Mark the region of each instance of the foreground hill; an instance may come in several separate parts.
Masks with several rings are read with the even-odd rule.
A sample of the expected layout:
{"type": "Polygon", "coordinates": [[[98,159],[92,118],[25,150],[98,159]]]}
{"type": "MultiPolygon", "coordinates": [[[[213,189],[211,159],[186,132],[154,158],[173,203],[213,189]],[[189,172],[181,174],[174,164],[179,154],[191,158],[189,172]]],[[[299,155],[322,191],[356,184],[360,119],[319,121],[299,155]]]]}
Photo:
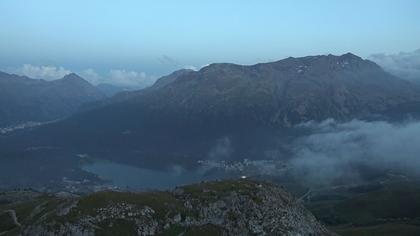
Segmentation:
{"type": "Polygon", "coordinates": [[[420,235],[420,187],[418,177],[414,177],[402,174],[400,175],[391,175],[369,183],[357,186],[351,185],[332,188],[323,190],[313,194],[310,198],[306,199],[306,206],[317,218],[339,234],[345,236],[413,236],[420,235]]]}
{"type": "Polygon", "coordinates": [[[138,91],[121,93],[89,110],[63,121],[48,125],[27,133],[12,135],[1,140],[0,145],[2,151],[24,150],[29,148],[50,146],[65,151],[135,162],[141,159],[161,166],[163,158],[166,163],[179,163],[221,154],[221,158],[261,158],[267,150],[278,149],[281,138],[288,136],[296,124],[312,120],[318,121],[330,118],[342,121],[379,115],[407,114],[411,111],[417,111],[420,103],[420,88],[387,73],[374,63],[349,53],[339,56],[313,56],[298,58],[289,58],[275,62],[246,66],[231,64],[212,64],[198,71],[182,70],[161,78],[152,87],[138,91]]]}
{"type": "Polygon", "coordinates": [[[85,197],[59,196],[52,196],[27,192],[6,193],[0,196],[0,216],[2,220],[0,224],[0,234],[5,231],[10,234],[35,235],[44,235],[48,234],[61,235],[197,235],[297,235],[305,236],[314,235],[334,235],[316,221],[312,214],[307,210],[282,188],[269,184],[243,180],[241,181],[227,181],[202,183],[178,188],[172,192],[157,192],[141,193],[119,192],[99,192],[85,197]]]}
{"type": "Polygon", "coordinates": [[[63,118],[77,111],[82,104],[98,100],[104,98],[103,94],[96,88],[80,77],[75,74],[71,74],[67,75],[61,79],[52,81],[48,81],[36,79],[0,72],[0,127],[19,124],[30,121],[37,122],[43,122],[63,118]]]}

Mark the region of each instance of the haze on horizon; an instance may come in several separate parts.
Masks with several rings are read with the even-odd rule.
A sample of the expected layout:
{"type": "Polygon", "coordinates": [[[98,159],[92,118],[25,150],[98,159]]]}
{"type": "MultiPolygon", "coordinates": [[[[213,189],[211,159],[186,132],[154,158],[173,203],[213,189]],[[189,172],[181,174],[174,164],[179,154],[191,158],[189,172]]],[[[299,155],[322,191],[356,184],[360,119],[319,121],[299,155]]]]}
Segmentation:
{"type": "Polygon", "coordinates": [[[119,2],[101,1],[5,0],[0,3],[1,14],[0,19],[0,70],[31,76],[35,78],[56,79],[72,71],[78,73],[94,84],[105,82],[115,83],[124,86],[139,86],[151,84],[157,77],[181,68],[189,68],[198,69],[204,65],[215,62],[230,62],[244,64],[251,64],[281,59],[290,56],[301,56],[321,54],[341,54],[350,52],[366,58],[376,53],[395,54],[403,51],[410,52],[420,48],[420,20],[418,13],[420,2],[415,0],[397,1],[386,0],[358,1],[277,1],[271,0],[263,2],[254,0],[248,1],[194,1],[190,0],[170,1],[127,1],[119,2]]]}

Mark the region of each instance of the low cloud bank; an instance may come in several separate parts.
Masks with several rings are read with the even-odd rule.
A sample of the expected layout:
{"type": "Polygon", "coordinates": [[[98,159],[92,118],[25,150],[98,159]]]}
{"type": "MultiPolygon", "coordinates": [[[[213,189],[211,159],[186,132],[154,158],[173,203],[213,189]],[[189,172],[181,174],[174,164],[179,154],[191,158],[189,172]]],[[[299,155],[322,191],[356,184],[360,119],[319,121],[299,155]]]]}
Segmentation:
{"type": "Polygon", "coordinates": [[[150,86],[157,80],[156,76],[146,74],[145,72],[131,70],[119,69],[110,69],[109,71],[101,73],[91,68],[86,69],[79,71],[72,71],[61,66],[45,65],[39,65],[25,64],[18,68],[6,69],[7,72],[26,76],[35,79],[42,79],[50,81],[60,79],[66,75],[75,72],[94,85],[102,84],[110,84],[119,87],[141,89],[150,86]]]}
{"type": "Polygon", "coordinates": [[[71,73],[71,71],[66,69],[62,67],[48,66],[37,66],[29,64],[24,64],[20,70],[20,73],[31,78],[39,79],[52,80],[59,79],[65,76],[66,75],[71,73]]]}
{"type": "Polygon", "coordinates": [[[383,54],[375,54],[370,56],[369,59],[377,63],[387,71],[403,79],[409,80],[413,82],[420,83],[420,49],[413,52],[403,52],[396,54],[389,54],[391,55],[383,54]]]}
{"type": "Polygon", "coordinates": [[[291,159],[290,164],[296,175],[298,175],[310,184],[322,185],[331,184],[335,182],[346,182],[359,181],[373,174],[391,170],[395,171],[399,171],[406,174],[420,174],[420,121],[413,121],[400,124],[393,124],[381,121],[371,122],[356,120],[346,123],[338,123],[333,120],[327,120],[318,124],[313,122],[301,125],[301,127],[311,130],[311,134],[300,138],[296,140],[293,146],[294,158],[291,159]]]}
{"type": "Polygon", "coordinates": [[[89,68],[79,72],[80,76],[84,78],[91,83],[95,85],[102,84],[108,84],[113,85],[118,87],[131,88],[137,88],[135,89],[144,88],[150,86],[156,81],[157,77],[155,76],[149,75],[144,72],[134,71],[135,70],[115,69],[111,69],[106,73],[102,74],[98,72],[91,68],[89,68]]]}
{"type": "Polygon", "coordinates": [[[155,82],[156,78],[153,76],[148,76],[145,72],[129,71],[122,69],[112,69],[109,73],[109,79],[111,83],[122,86],[133,87],[146,87],[151,85],[155,82]]]}

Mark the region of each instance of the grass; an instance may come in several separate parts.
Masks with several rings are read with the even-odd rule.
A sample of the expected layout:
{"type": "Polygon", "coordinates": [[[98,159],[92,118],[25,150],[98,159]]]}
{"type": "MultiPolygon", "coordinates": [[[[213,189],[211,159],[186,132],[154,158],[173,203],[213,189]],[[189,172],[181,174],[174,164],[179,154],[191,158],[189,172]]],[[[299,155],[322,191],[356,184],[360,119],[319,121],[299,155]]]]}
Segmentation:
{"type": "Polygon", "coordinates": [[[161,233],[156,236],[167,236],[180,235],[186,232],[186,228],[178,225],[172,225],[167,229],[165,230],[161,233]]]}
{"type": "Polygon", "coordinates": [[[341,224],[348,223],[344,218],[339,216],[337,212],[336,213],[335,205],[339,203],[339,201],[318,201],[320,202],[311,203],[307,205],[311,212],[315,215],[317,219],[328,225],[337,225],[341,224]]]}
{"type": "Polygon", "coordinates": [[[420,235],[420,226],[405,224],[383,224],[379,225],[359,227],[353,227],[333,228],[331,229],[340,235],[345,236],[416,236],[420,235]]]}
{"type": "MultiPolygon", "coordinates": [[[[72,204],[75,199],[64,199],[49,195],[42,195],[22,203],[14,204],[0,205],[0,210],[4,207],[14,209],[20,222],[24,225],[28,225],[45,224],[53,230],[65,222],[74,223],[83,218],[89,216],[95,217],[101,212],[108,212],[106,211],[99,211],[100,208],[107,208],[114,205],[120,210],[125,211],[125,208],[119,208],[122,204],[131,206],[133,211],[137,211],[147,206],[154,210],[153,218],[161,224],[166,217],[172,218],[175,214],[181,214],[182,219],[187,216],[198,217],[198,210],[193,208],[189,210],[184,205],[182,198],[171,192],[146,192],[142,193],[126,192],[105,191],[93,193],[79,198],[76,206],[71,209],[69,213],[63,216],[57,216],[56,210],[72,204]],[[38,221],[42,218],[42,222],[38,221]]],[[[228,195],[233,191],[240,195],[247,196],[254,201],[259,203],[263,200],[256,194],[259,190],[256,182],[249,180],[229,180],[217,182],[207,182],[181,187],[185,194],[189,195],[193,203],[198,202],[201,204],[208,204],[228,195]]],[[[136,235],[136,224],[134,220],[124,215],[126,218],[122,219],[110,218],[99,222],[95,222],[99,228],[95,230],[95,235],[136,235]]],[[[211,224],[191,227],[178,225],[174,224],[159,234],[162,236],[183,234],[187,236],[198,235],[204,236],[209,235],[222,235],[223,228],[211,224]]],[[[0,233],[3,229],[9,229],[10,225],[6,218],[0,218],[0,233]]],[[[233,221],[240,217],[231,212],[228,217],[233,221]]]]}
{"type": "Polygon", "coordinates": [[[13,221],[9,214],[5,212],[1,214],[0,215],[0,233],[5,231],[9,231],[15,228],[16,228],[16,226],[13,221]]]}
{"type": "Polygon", "coordinates": [[[208,225],[204,225],[199,227],[192,227],[186,230],[185,236],[198,236],[196,235],[205,236],[214,236],[221,235],[223,234],[223,230],[219,227],[209,224],[208,225]]]}
{"type": "Polygon", "coordinates": [[[142,207],[147,206],[152,208],[156,213],[157,217],[163,217],[170,211],[178,211],[182,212],[184,208],[181,202],[175,198],[168,192],[152,192],[142,193],[122,192],[118,192],[107,191],[103,192],[98,192],[82,198],[79,202],[77,207],[71,211],[70,215],[77,218],[78,215],[95,215],[97,209],[113,204],[121,203],[134,205],[137,207],[142,207]]]}
{"type": "Polygon", "coordinates": [[[255,182],[248,180],[226,180],[224,181],[204,182],[202,183],[190,185],[182,187],[182,188],[186,194],[190,194],[193,197],[204,200],[211,200],[225,195],[231,193],[229,192],[235,191],[238,193],[253,196],[254,193],[256,193],[255,182]]]}
{"type": "Polygon", "coordinates": [[[372,192],[352,199],[341,202],[334,207],[336,212],[347,221],[356,224],[367,224],[376,222],[379,219],[386,219],[413,218],[420,217],[420,191],[416,189],[399,189],[397,190],[384,190],[372,192]]]}
{"type": "Polygon", "coordinates": [[[193,236],[198,236],[196,235],[205,236],[213,236],[222,235],[223,233],[223,229],[217,226],[211,224],[207,224],[207,225],[188,227],[188,228],[177,225],[172,225],[166,230],[160,234],[157,235],[160,236],[172,236],[176,235],[193,236]]]}
{"type": "Polygon", "coordinates": [[[395,181],[386,184],[381,188],[374,188],[364,191],[360,191],[356,194],[348,195],[346,199],[341,200],[337,199],[333,200],[323,199],[309,203],[307,206],[318,219],[330,226],[331,229],[340,235],[347,236],[409,236],[420,235],[420,225],[418,221],[420,218],[420,188],[417,182],[407,182],[395,181]]]}
{"type": "Polygon", "coordinates": [[[409,183],[400,183],[396,184],[390,184],[381,189],[374,189],[369,192],[350,196],[346,199],[342,200],[322,200],[312,202],[306,205],[318,219],[331,226],[343,224],[351,224],[357,226],[365,226],[383,223],[384,219],[393,221],[401,219],[411,219],[420,218],[420,188],[416,185],[409,183]]]}

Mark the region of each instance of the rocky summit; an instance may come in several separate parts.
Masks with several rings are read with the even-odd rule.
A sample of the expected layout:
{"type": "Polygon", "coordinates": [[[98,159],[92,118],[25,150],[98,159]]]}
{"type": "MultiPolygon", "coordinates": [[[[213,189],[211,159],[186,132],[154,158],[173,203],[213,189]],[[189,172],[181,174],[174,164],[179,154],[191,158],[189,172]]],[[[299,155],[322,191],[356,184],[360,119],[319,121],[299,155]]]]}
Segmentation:
{"type": "Polygon", "coordinates": [[[206,182],[177,188],[170,192],[119,192],[111,191],[99,192],[86,196],[76,196],[63,193],[50,195],[28,191],[6,192],[0,195],[0,235],[294,235],[298,236],[313,235],[334,235],[318,222],[312,214],[304,208],[302,204],[282,188],[272,184],[247,180],[228,180],[224,181],[206,182]]]}

